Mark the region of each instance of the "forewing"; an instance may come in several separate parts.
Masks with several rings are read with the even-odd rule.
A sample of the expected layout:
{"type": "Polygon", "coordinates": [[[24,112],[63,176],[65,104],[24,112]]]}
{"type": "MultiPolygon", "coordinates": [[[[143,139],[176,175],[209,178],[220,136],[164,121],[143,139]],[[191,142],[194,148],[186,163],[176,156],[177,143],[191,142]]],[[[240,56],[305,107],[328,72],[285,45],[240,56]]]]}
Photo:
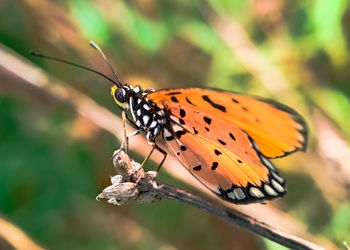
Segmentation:
{"type": "MultiPolygon", "coordinates": [[[[307,143],[307,132],[306,125],[302,117],[292,109],[279,103],[270,100],[234,93],[210,89],[189,88],[187,89],[179,89],[161,90],[148,94],[147,97],[154,101],[158,107],[168,111],[171,114],[175,114],[177,109],[191,109],[211,116],[216,119],[220,119],[228,124],[235,124],[249,135],[257,144],[262,154],[269,158],[281,157],[289,153],[299,150],[305,151],[307,143]]],[[[180,114],[176,115],[181,118],[180,114]]]]}

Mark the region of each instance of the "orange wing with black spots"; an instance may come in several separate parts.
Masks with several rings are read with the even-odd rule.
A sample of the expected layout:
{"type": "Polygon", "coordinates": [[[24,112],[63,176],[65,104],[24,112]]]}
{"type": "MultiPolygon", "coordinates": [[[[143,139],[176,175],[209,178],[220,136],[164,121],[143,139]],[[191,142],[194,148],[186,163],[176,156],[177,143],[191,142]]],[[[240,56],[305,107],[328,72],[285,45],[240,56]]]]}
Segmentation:
{"type": "Polygon", "coordinates": [[[260,152],[252,138],[235,124],[227,122],[223,120],[197,110],[185,108],[180,106],[171,110],[174,115],[170,115],[170,123],[168,127],[164,129],[163,136],[169,149],[177,156],[179,160],[188,170],[193,175],[204,185],[216,194],[220,196],[224,199],[236,203],[247,203],[256,202],[283,196],[285,193],[285,181],[278,174],[276,170],[273,166],[260,152]]]}
{"type": "Polygon", "coordinates": [[[307,142],[306,133],[306,124],[299,114],[290,108],[273,101],[245,95],[210,89],[188,88],[190,89],[179,89],[161,90],[150,93],[146,97],[153,101],[157,107],[164,111],[168,118],[168,123],[164,125],[163,136],[169,149],[173,152],[190,173],[208,188],[224,199],[236,203],[244,203],[259,202],[283,196],[286,192],[284,179],[279,175],[275,167],[267,158],[273,158],[280,157],[298,150],[305,150],[307,142]]]}
{"type": "MultiPolygon", "coordinates": [[[[175,110],[180,107],[184,110],[191,109],[210,115],[215,119],[221,119],[224,124],[234,124],[249,135],[257,144],[261,152],[265,157],[270,158],[281,157],[298,150],[305,151],[307,144],[307,131],[305,122],[299,114],[292,109],[286,106],[271,100],[235,93],[211,89],[190,88],[186,89],[177,89],[161,90],[148,94],[147,97],[154,101],[158,107],[168,111],[170,114],[174,114],[175,110]]],[[[194,123],[189,121],[188,125],[194,123]]],[[[176,115],[181,118],[180,114],[176,115]]],[[[219,129],[226,129],[224,127],[219,129]]]]}

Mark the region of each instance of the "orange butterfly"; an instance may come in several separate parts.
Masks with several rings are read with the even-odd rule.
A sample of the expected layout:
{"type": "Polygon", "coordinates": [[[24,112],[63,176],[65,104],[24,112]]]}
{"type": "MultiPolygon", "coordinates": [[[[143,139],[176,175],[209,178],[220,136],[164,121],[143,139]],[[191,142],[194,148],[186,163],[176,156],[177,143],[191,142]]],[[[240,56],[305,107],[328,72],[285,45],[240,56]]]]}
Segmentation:
{"type": "Polygon", "coordinates": [[[268,158],[281,157],[298,150],[305,151],[307,142],[306,124],[300,115],[290,108],[273,101],[256,97],[214,89],[192,88],[157,90],[148,89],[143,92],[139,86],[135,88],[127,84],[116,83],[111,89],[111,93],[118,105],[124,109],[129,109],[132,116],[130,120],[139,131],[146,133],[146,137],[153,147],[163,153],[164,157],[160,165],[165,161],[166,153],[156,143],[156,137],[162,136],[168,148],[188,170],[195,177],[204,185],[223,199],[235,203],[244,203],[259,202],[281,197],[286,193],[285,182],[268,158]]]}
{"type": "Polygon", "coordinates": [[[92,71],[103,76],[114,83],[111,93],[118,106],[125,110],[129,110],[132,118],[126,117],[137,130],[136,134],[144,132],[148,141],[153,147],[144,162],[148,159],[155,149],[165,156],[159,165],[158,170],[166,158],[167,153],[156,144],[156,139],[162,137],[169,149],[194,177],[213,192],[225,200],[240,204],[265,201],[284,196],[286,192],[285,181],[278,173],[275,166],[267,159],[281,157],[299,150],[305,151],[307,144],[307,131],[306,124],[301,116],[291,108],[271,100],[215,89],[193,88],[185,88],[158,90],[148,89],[143,91],[139,86],[133,87],[128,84],[122,84],[100,48],[95,43],[89,43],[100,52],[116,77],[116,82],[101,73],[91,69],[59,59],[45,56],[37,53],[32,54],[63,62],[92,71]]]}

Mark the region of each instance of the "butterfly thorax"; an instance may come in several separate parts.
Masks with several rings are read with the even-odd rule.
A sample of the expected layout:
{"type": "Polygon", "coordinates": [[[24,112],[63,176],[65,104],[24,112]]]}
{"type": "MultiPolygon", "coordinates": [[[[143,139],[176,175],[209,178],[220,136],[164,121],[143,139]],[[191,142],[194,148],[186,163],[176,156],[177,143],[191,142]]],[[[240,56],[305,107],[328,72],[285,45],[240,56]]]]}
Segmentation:
{"type": "Polygon", "coordinates": [[[154,89],[147,89],[143,91],[139,86],[133,87],[127,84],[125,84],[119,87],[113,86],[111,90],[111,93],[117,103],[122,109],[129,110],[135,125],[136,125],[139,130],[146,133],[146,138],[151,141],[154,141],[156,137],[160,134],[167,119],[163,110],[158,107],[153,101],[147,98],[147,94],[154,92],[154,89]]]}

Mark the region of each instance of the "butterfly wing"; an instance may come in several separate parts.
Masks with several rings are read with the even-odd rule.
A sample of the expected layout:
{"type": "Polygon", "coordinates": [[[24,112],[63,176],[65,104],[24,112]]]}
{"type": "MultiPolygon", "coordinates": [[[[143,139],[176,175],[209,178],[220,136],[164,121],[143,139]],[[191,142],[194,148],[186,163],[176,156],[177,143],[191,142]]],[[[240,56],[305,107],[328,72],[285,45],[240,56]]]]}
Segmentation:
{"type": "Polygon", "coordinates": [[[188,170],[193,175],[204,185],[222,198],[231,202],[238,203],[247,203],[263,201],[283,196],[286,192],[285,187],[285,181],[278,174],[274,167],[260,152],[252,138],[251,138],[236,125],[197,111],[192,109],[183,109],[184,107],[179,106],[170,117],[170,124],[164,129],[163,136],[169,149],[177,156],[179,160],[188,170]]]}
{"type": "MultiPolygon", "coordinates": [[[[299,114],[292,109],[286,106],[274,101],[246,95],[218,90],[210,89],[189,88],[187,89],[176,89],[160,90],[146,95],[161,108],[167,110],[170,114],[174,114],[174,111],[181,106],[183,110],[191,109],[210,115],[215,119],[222,119],[224,126],[220,130],[224,129],[229,124],[235,124],[250,136],[257,144],[261,152],[265,157],[272,158],[281,157],[293,152],[300,150],[305,151],[307,144],[307,131],[305,122],[299,114]]],[[[196,125],[203,124],[199,121],[196,125]]],[[[177,117],[181,118],[180,113],[177,117]]]]}

